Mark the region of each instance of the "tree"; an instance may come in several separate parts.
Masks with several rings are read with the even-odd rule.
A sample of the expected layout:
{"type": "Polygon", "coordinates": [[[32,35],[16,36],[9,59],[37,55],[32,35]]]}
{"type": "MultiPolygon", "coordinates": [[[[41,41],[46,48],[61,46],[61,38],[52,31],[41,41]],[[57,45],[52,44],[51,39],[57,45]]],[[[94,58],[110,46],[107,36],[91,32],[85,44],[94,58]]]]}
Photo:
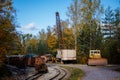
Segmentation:
{"type": "Polygon", "coordinates": [[[120,64],[119,57],[120,59],[120,41],[119,43],[120,39],[120,30],[119,26],[120,18],[120,9],[118,8],[117,8],[114,10],[113,10],[109,7],[108,7],[105,12],[105,17],[104,21],[107,25],[104,26],[109,28],[110,35],[111,36],[104,41],[104,45],[103,52],[105,54],[102,54],[103,56],[108,58],[109,63],[114,64],[120,64]]]}
{"type": "MultiPolygon", "coordinates": [[[[114,19],[115,17],[114,22],[114,24],[116,28],[117,33],[116,34],[118,33],[119,35],[119,31],[120,21],[120,8],[116,8],[115,11],[114,19]]],[[[119,37],[118,35],[117,38],[119,37]]]]}
{"type": "Polygon", "coordinates": [[[102,12],[103,14],[103,6],[102,8],[100,0],[74,0],[74,2],[69,8],[69,15],[70,13],[69,17],[71,18],[73,24],[76,25],[76,30],[75,28],[77,39],[76,37],[77,41],[77,54],[78,56],[82,55],[79,53],[88,53],[89,51],[87,50],[92,49],[100,48],[101,47],[96,45],[98,44],[95,44],[97,40],[99,39],[99,41],[101,40],[101,36],[98,37],[100,38],[97,38],[99,34],[100,35],[101,34],[99,29],[100,17],[97,16],[100,15],[102,12]]]}
{"type": "Polygon", "coordinates": [[[67,16],[71,19],[70,20],[71,24],[75,27],[80,23],[81,18],[80,14],[81,16],[80,10],[81,6],[80,5],[80,1],[78,0],[73,0],[73,4],[71,4],[68,8],[67,16]]]}
{"type": "Polygon", "coordinates": [[[47,28],[47,40],[49,38],[52,33],[52,29],[49,25],[47,28]]]}
{"type": "Polygon", "coordinates": [[[81,17],[80,14],[81,16],[80,9],[81,5],[80,7],[80,1],[78,0],[73,0],[73,4],[72,4],[68,7],[68,11],[67,16],[69,17],[74,30],[74,34],[75,44],[75,49],[77,49],[77,29],[76,31],[77,27],[77,26],[80,22],[81,17]]]}
{"type": "Polygon", "coordinates": [[[47,32],[46,34],[44,30],[42,30],[39,32],[38,45],[38,53],[39,55],[46,54],[48,51],[47,38],[48,40],[47,36],[48,38],[47,32]]]}
{"type": "Polygon", "coordinates": [[[112,38],[112,31],[114,28],[114,14],[112,9],[110,8],[112,7],[108,7],[105,11],[105,17],[103,22],[105,23],[105,27],[109,29],[109,33],[111,35],[107,37],[112,38]]]}
{"type": "Polygon", "coordinates": [[[75,43],[74,45],[75,40],[74,42],[74,37],[73,30],[72,29],[74,28],[66,28],[68,27],[64,28],[63,33],[63,37],[62,35],[63,39],[62,37],[63,44],[63,48],[66,49],[74,49],[75,43]]]}
{"type": "Polygon", "coordinates": [[[12,6],[12,0],[7,0],[7,1],[4,5],[0,5],[0,66],[1,66],[4,60],[3,57],[3,55],[7,54],[16,53],[20,53],[18,51],[20,50],[18,50],[21,44],[17,33],[15,30],[15,26],[16,26],[14,22],[15,20],[14,16],[15,18],[15,11],[12,6]]]}
{"type": "MultiPolygon", "coordinates": [[[[96,34],[98,30],[99,26],[99,19],[101,19],[97,16],[99,15],[103,12],[103,8],[100,3],[100,0],[85,0],[77,1],[79,0],[74,0],[74,2],[69,8],[69,14],[70,14],[69,16],[74,24],[77,24],[77,28],[78,26],[77,30],[80,32],[84,32],[84,29],[86,33],[89,33],[84,35],[86,35],[88,39],[87,38],[88,43],[92,42],[94,43],[90,43],[93,45],[95,43],[94,39],[95,40],[94,38],[98,37],[97,36],[96,34]],[[77,18],[74,18],[75,17],[77,18]]],[[[80,42],[79,46],[81,44],[80,42]]],[[[90,46],[89,44],[88,48],[90,46]]]]}
{"type": "Polygon", "coordinates": [[[62,44],[62,49],[74,49],[75,44],[73,43],[75,42],[74,39],[73,28],[69,28],[68,26],[68,22],[66,21],[61,21],[62,31],[61,29],[62,35],[62,42],[61,46],[62,44]]]}
{"type": "Polygon", "coordinates": [[[57,40],[55,36],[53,35],[51,35],[48,39],[47,43],[51,53],[53,53],[57,52],[57,40]]]}
{"type": "Polygon", "coordinates": [[[31,39],[26,42],[27,48],[27,53],[37,53],[37,49],[38,45],[37,47],[38,41],[38,40],[34,38],[31,39]]]}
{"type": "Polygon", "coordinates": [[[20,34],[21,41],[23,49],[22,49],[24,54],[25,54],[29,53],[27,51],[27,46],[28,48],[27,42],[32,39],[32,34],[20,34]]]}

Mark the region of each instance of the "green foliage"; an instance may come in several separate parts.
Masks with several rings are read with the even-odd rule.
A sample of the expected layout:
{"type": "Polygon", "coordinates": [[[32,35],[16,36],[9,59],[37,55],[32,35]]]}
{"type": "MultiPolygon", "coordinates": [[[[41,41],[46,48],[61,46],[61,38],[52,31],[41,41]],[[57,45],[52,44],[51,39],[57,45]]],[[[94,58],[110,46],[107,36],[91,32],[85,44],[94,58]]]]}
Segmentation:
{"type": "Polygon", "coordinates": [[[27,51],[29,50],[27,49],[29,46],[27,44],[28,41],[31,40],[32,36],[32,34],[20,34],[21,41],[23,49],[22,50],[23,53],[25,54],[29,53],[27,51]]]}
{"type": "Polygon", "coordinates": [[[42,55],[48,53],[49,53],[49,48],[48,50],[47,42],[45,42],[39,41],[38,44],[38,48],[37,46],[38,50],[37,53],[38,55],[42,55]]]}
{"type": "Polygon", "coordinates": [[[44,30],[42,30],[39,32],[38,43],[38,50],[37,54],[41,55],[44,54],[49,53],[47,41],[50,34],[51,36],[51,31],[50,30],[51,28],[49,26],[48,31],[46,34],[44,30]]]}
{"type": "Polygon", "coordinates": [[[119,61],[120,57],[120,54],[119,50],[120,46],[120,42],[116,42],[115,40],[109,40],[111,41],[106,41],[105,44],[105,46],[102,53],[102,56],[107,58],[109,62],[109,63],[114,64],[120,64],[120,59],[119,61]]]}
{"type": "Polygon", "coordinates": [[[120,64],[120,59],[119,61],[120,57],[120,41],[119,43],[120,39],[120,28],[117,26],[119,26],[120,18],[120,13],[119,8],[115,9],[115,12],[113,12],[109,6],[107,9],[106,9],[104,22],[109,23],[109,25],[104,26],[109,28],[110,36],[111,37],[109,37],[105,39],[104,39],[103,43],[104,43],[102,54],[102,56],[107,58],[109,62],[109,63],[114,64],[120,64]],[[114,36],[111,36],[111,33],[113,29],[114,31],[114,36]]]}
{"type": "Polygon", "coordinates": [[[37,53],[37,48],[38,40],[34,38],[33,38],[29,40],[28,40],[26,44],[27,46],[27,53],[37,53]]]}
{"type": "Polygon", "coordinates": [[[86,64],[88,60],[88,55],[86,53],[82,52],[78,55],[77,56],[77,63],[84,64],[86,64]]]}
{"type": "Polygon", "coordinates": [[[114,15],[113,11],[109,6],[105,11],[105,17],[103,22],[105,23],[105,27],[109,29],[110,36],[107,37],[111,38],[112,36],[112,31],[115,27],[114,26],[114,15]]]}

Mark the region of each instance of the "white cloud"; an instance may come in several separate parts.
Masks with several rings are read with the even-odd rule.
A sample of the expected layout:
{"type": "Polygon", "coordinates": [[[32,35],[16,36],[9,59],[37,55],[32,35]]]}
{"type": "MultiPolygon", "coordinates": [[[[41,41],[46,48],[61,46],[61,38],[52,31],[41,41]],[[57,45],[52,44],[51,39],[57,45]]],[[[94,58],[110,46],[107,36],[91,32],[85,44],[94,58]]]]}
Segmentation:
{"type": "Polygon", "coordinates": [[[25,34],[29,33],[30,34],[36,35],[40,30],[40,27],[38,26],[33,22],[30,22],[32,23],[28,23],[27,25],[22,26],[19,28],[17,28],[17,30],[25,34]]]}
{"type": "Polygon", "coordinates": [[[33,30],[37,29],[37,28],[36,24],[32,22],[33,23],[30,23],[26,25],[21,27],[22,29],[29,30],[33,30]]]}

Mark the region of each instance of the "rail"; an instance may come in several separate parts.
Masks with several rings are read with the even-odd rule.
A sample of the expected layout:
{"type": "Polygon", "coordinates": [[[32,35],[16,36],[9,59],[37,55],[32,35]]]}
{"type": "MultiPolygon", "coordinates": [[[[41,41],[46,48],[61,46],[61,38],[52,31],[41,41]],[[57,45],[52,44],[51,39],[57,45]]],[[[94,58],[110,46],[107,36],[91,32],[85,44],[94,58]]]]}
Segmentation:
{"type": "Polygon", "coordinates": [[[52,66],[50,67],[49,68],[49,72],[40,77],[38,80],[61,80],[65,79],[67,74],[68,74],[67,70],[66,70],[63,68],[56,66],[52,66]]]}
{"type": "Polygon", "coordinates": [[[35,80],[41,76],[44,75],[40,73],[36,73],[31,76],[25,79],[26,80],[35,80]]]}
{"type": "Polygon", "coordinates": [[[63,80],[67,74],[67,71],[65,69],[58,67],[60,68],[55,69],[60,71],[58,71],[59,73],[59,75],[57,75],[49,79],[50,80],[63,80]]]}

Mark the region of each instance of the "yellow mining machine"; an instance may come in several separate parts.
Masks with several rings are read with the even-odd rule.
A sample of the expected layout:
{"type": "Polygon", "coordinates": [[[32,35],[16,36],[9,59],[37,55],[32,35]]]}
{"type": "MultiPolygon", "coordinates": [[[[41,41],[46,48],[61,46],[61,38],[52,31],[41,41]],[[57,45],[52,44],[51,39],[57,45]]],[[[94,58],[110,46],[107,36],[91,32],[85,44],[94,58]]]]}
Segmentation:
{"type": "Polygon", "coordinates": [[[90,50],[89,53],[88,65],[92,65],[101,66],[109,64],[108,63],[106,58],[102,58],[101,55],[101,54],[100,50],[90,50]]]}

